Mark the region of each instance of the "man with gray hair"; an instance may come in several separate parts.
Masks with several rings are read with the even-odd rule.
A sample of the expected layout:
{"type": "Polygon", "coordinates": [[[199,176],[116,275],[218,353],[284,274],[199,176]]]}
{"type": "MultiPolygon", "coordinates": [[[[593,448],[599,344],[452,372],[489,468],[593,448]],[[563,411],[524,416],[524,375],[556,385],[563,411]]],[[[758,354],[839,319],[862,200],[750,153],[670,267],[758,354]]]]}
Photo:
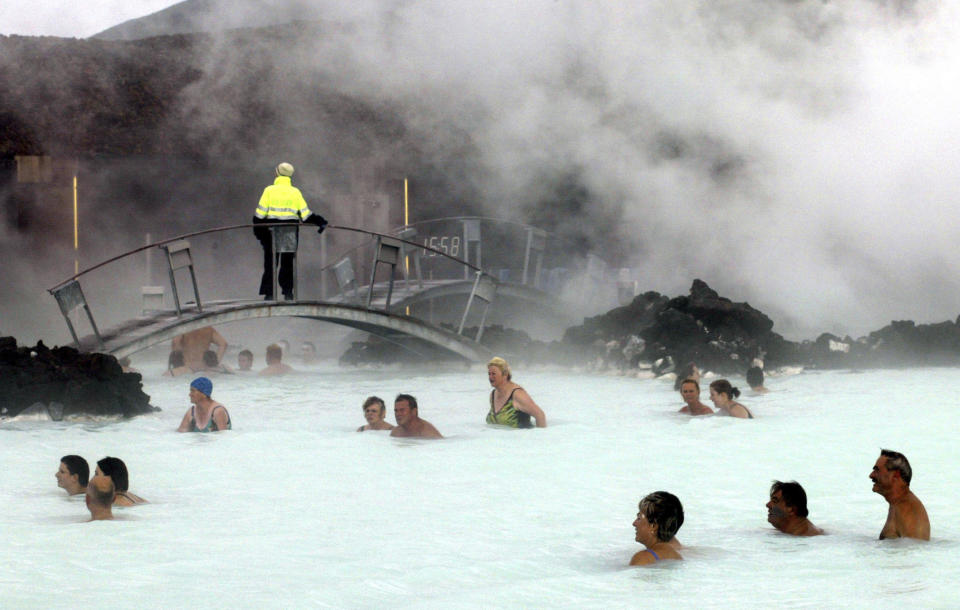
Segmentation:
{"type": "MultiPolygon", "coordinates": [[[[311,212],[300,190],[292,186],[291,179],[295,169],[290,163],[282,162],[276,166],[274,183],[265,188],[257,206],[252,220],[255,225],[270,223],[285,223],[298,224],[302,222],[318,225],[318,233],[322,233],[328,223],[322,216],[311,212]]],[[[278,264],[278,282],[286,300],[292,300],[294,279],[293,274],[294,252],[279,253],[274,261],[272,256],[273,244],[272,233],[269,227],[254,226],[254,234],[261,243],[264,253],[264,268],[259,290],[266,300],[273,300],[273,265],[278,264]]]]}
{"type": "Polygon", "coordinates": [[[903,454],[882,448],[879,456],[869,476],[873,483],[873,491],[883,496],[889,505],[887,520],[880,534],[879,539],[885,539],[905,537],[926,540],[930,540],[930,523],[922,502],[910,491],[909,487],[912,477],[912,470],[907,459],[903,454]]]}

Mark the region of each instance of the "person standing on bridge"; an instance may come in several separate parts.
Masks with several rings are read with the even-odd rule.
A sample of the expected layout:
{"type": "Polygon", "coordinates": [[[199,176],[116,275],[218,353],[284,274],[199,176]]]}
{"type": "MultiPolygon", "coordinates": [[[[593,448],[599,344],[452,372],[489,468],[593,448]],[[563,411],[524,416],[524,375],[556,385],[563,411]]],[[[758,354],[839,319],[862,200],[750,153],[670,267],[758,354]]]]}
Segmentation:
{"type": "MultiPolygon", "coordinates": [[[[255,225],[267,223],[285,223],[298,224],[302,222],[318,225],[318,233],[322,233],[328,223],[321,215],[312,213],[298,188],[292,186],[291,179],[295,169],[290,163],[282,162],[275,167],[276,176],[273,184],[265,188],[257,206],[252,220],[255,225]]],[[[286,300],[293,300],[293,266],[295,253],[280,253],[275,260],[271,260],[272,247],[272,233],[269,227],[254,226],[254,234],[261,243],[264,253],[264,268],[258,293],[269,300],[274,299],[272,265],[278,264],[278,282],[286,300]]]]}

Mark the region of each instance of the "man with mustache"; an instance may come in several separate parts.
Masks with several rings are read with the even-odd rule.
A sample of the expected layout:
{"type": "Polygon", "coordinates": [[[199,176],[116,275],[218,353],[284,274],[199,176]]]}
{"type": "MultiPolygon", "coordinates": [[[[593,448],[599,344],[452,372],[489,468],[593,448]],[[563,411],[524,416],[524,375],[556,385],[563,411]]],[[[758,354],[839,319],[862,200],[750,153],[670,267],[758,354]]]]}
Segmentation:
{"type": "Polygon", "coordinates": [[[808,519],[807,500],[805,492],[801,485],[795,481],[788,482],[774,481],[770,489],[770,500],[766,505],[768,509],[768,520],[775,528],[784,533],[799,536],[813,536],[823,534],[823,530],[817,527],[808,519]]]}
{"type": "Polygon", "coordinates": [[[878,539],[885,539],[905,537],[926,540],[930,540],[930,523],[923,503],[910,491],[909,486],[912,476],[912,470],[907,459],[903,454],[883,448],[869,476],[873,483],[873,491],[883,496],[889,505],[887,520],[878,539]]]}

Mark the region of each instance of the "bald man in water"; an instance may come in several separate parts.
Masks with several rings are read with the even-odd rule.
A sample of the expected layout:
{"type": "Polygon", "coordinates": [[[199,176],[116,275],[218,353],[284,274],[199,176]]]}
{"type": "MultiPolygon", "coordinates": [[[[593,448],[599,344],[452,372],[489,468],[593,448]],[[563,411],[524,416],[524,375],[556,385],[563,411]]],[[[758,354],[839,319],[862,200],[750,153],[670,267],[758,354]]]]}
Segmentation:
{"type": "Polygon", "coordinates": [[[883,496],[889,505],[887,520],[878,539],[887,539],[905,537],[926,540],[930,540],[930,523],[922,502],[910,491],[909,486],[912,476],[912,470],[907,459],[903,454],[883,448],[869,476],[873,483],[873,491],[883,496]]]}
{"type": "Polygon", "coordinates": [[[90,521],[101,520],[111,520],[114,518],[112,512],[112,507],[115,497],[115,488],[111,477],[102,476],[96,476],[89,481],[86,493],[86,505],[91,515],[90,521]]]}

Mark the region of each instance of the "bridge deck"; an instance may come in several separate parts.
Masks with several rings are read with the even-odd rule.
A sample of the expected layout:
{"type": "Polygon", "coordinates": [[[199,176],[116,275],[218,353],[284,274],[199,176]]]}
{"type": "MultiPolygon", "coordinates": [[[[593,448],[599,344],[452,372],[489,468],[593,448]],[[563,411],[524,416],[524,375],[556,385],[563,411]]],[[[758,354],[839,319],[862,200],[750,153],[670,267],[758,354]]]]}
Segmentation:
{"type": "Polygon", "coordinates": [[[316,301],[277,302],[269,301],[231,300],[204,303],[202,312],[186,308],[179,317],[173,310],[160,311],[130,320],[101,333],[103,348],[98,345],[94,336],[88,335],[81,340],[81,349],[106,351],[120,358],[170,339],[177,335],[207,326],[233,321],[275,317],[297,317],[321,320],[369,332],[421,355],[429,355],[439,349],[440,353],[453,354],[469,361],[482,362],[491,356],[489,350],[477,342],[446,329],[436,327],[415,318],[365,308],[354,305],[316,301]]]}

